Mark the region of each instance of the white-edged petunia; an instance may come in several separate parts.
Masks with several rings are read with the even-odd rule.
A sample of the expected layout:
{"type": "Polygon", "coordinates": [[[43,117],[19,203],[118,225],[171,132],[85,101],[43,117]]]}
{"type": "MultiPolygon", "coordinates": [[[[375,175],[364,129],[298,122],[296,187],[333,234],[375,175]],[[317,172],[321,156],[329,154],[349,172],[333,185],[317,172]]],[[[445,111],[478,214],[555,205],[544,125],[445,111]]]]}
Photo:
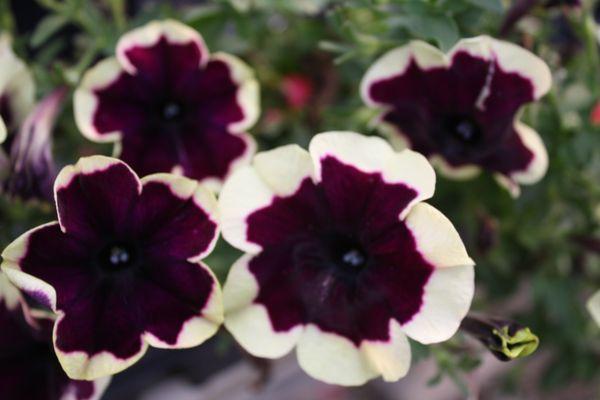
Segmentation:
{"type": "Polygon", "coordinates": [[[109,382],[110,378],[102,378],[92,382],[88,381],[72,380],[64,372],[54,352],[52,344],[52,316],[47,314],[28,309],[24,304],[17,289],[10,284],[5,274],[0,273],[0,384],[1,398],[9,400],[13,399],[40,400],[95,400],[100,398],[109,382]]]}
{"type": "Polygon", "coordinates": [[[0,34],[0,143],[4,141],[9,133],[14,132],[23,122],[34,105],[35,87],[34,81],[31,73],[28,68],[22,60],[16,56],[11,47],[11,38],[6,34],[0,34]]]}
{"type": "Polygon", "coordinates": [[[125,161],[140,175],[161,172],[174,172],[199,180],[216,188],[235,166],[248,160],[254,152],[255,142],[245,131],[256,122],[259,112],[259,87],[251,69],[235,56],[222,53],[209,54],[200,33],[174,19],[150,22],[123,35],[117,44],[116,56],[101,61],[84,75],[74,97],[74,108],[77,125],[86,138],[99,142],[115,142],[115,155],[125,161]]]}
{"type": "Polygon", "coordinates": [[[474,265],[452,223],[431,205],[421,202],[434,194],[435,172],[424,156],[410,150],[396,152],[383,139],[350,132],[330,132],[315,135],[308,152],[293,144],[257,154],[251,165],[240,168],[225,182],[219,200],[223,236],[230,244],[247,253],[234,264],[224,286],[225,325],[242,347],[255,356],[271,358],[281,357],[295,348],[300,365],[309,375],[326,382],[343,385],[359,385],[380,375],[389,382],[406,375],[410,365],[409,337],[422,343],[433,343],[446,340],[454,334],[470,306],[474,289],[474,265]]]}
{"type": "Polygon", "coordinates": [[[447,55],[425,42],[415,41],[390,51],[377,60],[366,73],[361,84],[361,94],[366,104],[382,110],[378,122],[383,130],[399,148],[408,147],[425,155],[445,175],[460,179],[473,177],[482,169],[490,171],[515,197],[519,192],[519,184],[532,184],[544,177],[548,164],[548,157],[544,144],[536,131],[518,120],[518,112],[524,104],[537,100],[550,90],[552,80],[551,73],[545,62],[527,50],[508,42],[497,40],[486,35],[459,41],[447,55]]]}
{"type": "Polygon", "coordinates": [[[222,323],[223,315],[220,286],[210,269],[200,260],[213,250],[218,234],[217,203],[211,192],[196,182],[184,177],[167,174],[154,174],[141,179],[123,162],[109,157],[91,156],[64,168],[57,177],[54,188],[58,220],[30,230],[17,239],[4,250],[2,268],[11,281],[25,293],[57,314],[53,335],[54,348],[65,372],[73,379],[91,380],[119,372],[136,362],[145,352],[148,345],[161,348],[185,348],[198,345],[214,334],[222,323]]]}

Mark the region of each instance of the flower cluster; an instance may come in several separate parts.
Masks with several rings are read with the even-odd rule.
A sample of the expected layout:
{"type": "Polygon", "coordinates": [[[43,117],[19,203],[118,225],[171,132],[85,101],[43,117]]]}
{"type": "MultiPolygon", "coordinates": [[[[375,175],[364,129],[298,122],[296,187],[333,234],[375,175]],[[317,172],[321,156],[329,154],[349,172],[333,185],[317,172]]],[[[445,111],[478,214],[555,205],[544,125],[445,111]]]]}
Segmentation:
{"type": "MultiPolygon", "coordinates": [[[[5,191],[55,200],[57,220],[27,231],[4,250],[0,283],[0,358],[13,368],[29,368],[35,361],[36,387],[21,385],[25,372],[6,385],[12,398],[97,399],[110,377],[136,363],[150,346],[170,349],[197,346],[215,334],[223,324],[245,350],[258,357],[279,358],[295,349],[300,366],[312,377],[334,384],[359,385],[379,376],[393,382],[407,374],[412,359],[409,338],[424,344],[443,342],[455,335],[470,307],[474,293],[474,265],[456,229],[443,213],[425,202],[434,195],[436,176],[430,161],[446,175],[467,178],[482,169],[489,170],[516,195],[519,184],[532,184],[543,177],[548,163],[545,147],[536,131],[517,120],[520,107],[543,96],[552,85],[548,67],[533,54],[512,44],[485,37],[461,40],[447,55],[425,42],[411,42],[384,55],[368,69],[359,90],[367,105],[383,110],[378,123],[402,149],[394,149],[385,139],[351,132],[328,132],[314,135],[307,151],[294,144],[255,154],[255,143],[246,132],[259,118],[259,89],[251,69],[233,55],[209,52],[196,30],[172,20],[151,22],[120,37],[115,56],[101,61],[85,73],[74,94],[75,121],[84,136],[96,142],[114,142],[114,158],[95,155],[63,168],[54,181],[53,191],[40,184],[54,179],[50,145],[51,129],[67,89],[59,88],[34,107],[32,77],[6,44],[0,40],[0,65],[8,71],[0,85],[0,139],[18,129],[12,141],[5,191]],[[228,243],[245,253],[230,269],[223,290],[210,268],[202,260],[214,249],[220,230],[228,243]],[[14,284],[36,308],[24,303],[14,284]]],[[[524,328],[474,324],[481,341],[502,357],[513,358],[534,352],[538,338],[524,328]]],[[[289,103],[306,103],[309,92],[289,103]]]]}

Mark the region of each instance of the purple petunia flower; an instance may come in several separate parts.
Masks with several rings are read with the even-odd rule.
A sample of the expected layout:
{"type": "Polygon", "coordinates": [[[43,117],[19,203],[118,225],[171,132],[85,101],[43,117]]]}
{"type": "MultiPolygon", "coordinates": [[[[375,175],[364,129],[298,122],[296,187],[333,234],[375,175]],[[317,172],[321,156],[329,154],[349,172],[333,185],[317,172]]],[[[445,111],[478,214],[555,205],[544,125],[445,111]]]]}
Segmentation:
{"type": "Polygon", "coordinates": [[[43,225],[24,234],[4,250],[2,268],[12,282],[24,292],[57,313],[53,339],[56,353],[64,370],[71,378],[88,380],[116,373],[135,363],[144,353],[149,345],[162,348],[184,348],[198,345],[214,334],[223,320],[220,287],[212,272],[200,260],[212,251],[217,238],[216,201],[210,192],[193,180],[168,174],[152,174],[140,180],[126,164],[118,160],[101,156],[81,158],[76,165],[66,167],[58,174],[54,189],[59,221],[43,225]]]}
{"type": "Polygon", "coordinates": [[[244,131],[254,125],[259,113],[259,88],[252,71],[239,59],[231,55],[220,53],[210,55],[201,36],[193,29],[173,20],[151,22],[124,35],[117,44],[116,57],[103,60],[85,74],[74,98],[75,116],[78,127],[88,139],[99,142],[116,142],[115,153],[141,175],[159,172],[176,172],[211,185],[216,188],[237,164],[245,162],[254,153],[255,143],[244,131]]]}
{"type": "Polygon", "coordinates": [[[435,183],[434,169],[421,154],[408,150],[396,154],[383,139],[345,132],[330,132],[317,135],[310,142],[310,154],[293,144],[256,155],[252,165],[240,168],[225,183],[219,200],[223,235],[228,242],[247,253],[234,264],[224,286],[225,326],[248,352],[256,356],[274,358],[283,356],[295,347],[300,365],[310,375],[326,382],[345,385],[359,385],[379,375],[390,382],[406,375],[410,365],[410,348],[407,336],[423,343],[439,342],[452,337],[470,306],[474,289],[474,265],[452,223],[432,206],[422,202],[433,195],[435,183]]]}
{"type": "Polygon", "coordinates": [[[10,284],[4,274],[0,274],[0,375],[1,395],[3,399],[52,400],[92,400],[99,399],[109,382],[109,378],[100,379],[93,382],[72,380],[63,372],[52,347],[52,323],[49,316],[38,313],[34,310],[28,310],[29,315],[25,315],[21,306],[22,302],[17,290],[10,284]]]}
{"type": "Polygon", "coordinates": [[[531,184],[540,180],[547,170],[548,158],[543,142],[535,131],[518,120],[518,113],[522,105],[538,99],[549,91],[551,84],[551,74],[547,65],[532,53],[514,44],[481,36],[462,40],[446,55],[436,48],[424,42],[415,41],[387,53],[374,63],[367,72],[361,84],[361,96],[369,106],[383,109],[380,119],[381,125],[399,147],[407,146],[427,156],[447,176],[458,178],[472,177],[482,169],[488,170],[516,196],[519,192],[519,184],[531,184]]]}

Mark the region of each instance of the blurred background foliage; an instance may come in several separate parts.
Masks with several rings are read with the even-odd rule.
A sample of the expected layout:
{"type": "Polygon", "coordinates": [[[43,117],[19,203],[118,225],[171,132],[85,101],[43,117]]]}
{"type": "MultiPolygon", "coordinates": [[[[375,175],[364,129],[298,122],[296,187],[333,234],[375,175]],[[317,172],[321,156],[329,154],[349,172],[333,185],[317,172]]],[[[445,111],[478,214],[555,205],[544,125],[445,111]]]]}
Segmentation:
{"type": "MultiPolygon", "coordinates": [[[[235,53],[247,61],[255,70],[261,85],[262,117],[252,130],[262,150],[291,142],[306,146],[313,134],[328,130],[351,130],[375,135],[371,122],[375,113],[362,105],[357,85],[368,66],[383,52],[417,37],[447,50],[460,38],[484,34],[501,37],[526,47],[544,59],[553,71],[554,89],[538,103],[526,106],[522,119],[541,134],[551,157],[548,174],[540,184],[524,188],[516,201],[487,174],[468,182],[449,181],[439,176],[436,194],[431,202],[453,220],[477,265],[477,290],[473,311],[514,319],[536,331],[541,340],[540,351],[550,354],[543,381],[547,389],[573,382],[591,382],[599,375],[600,329],[593,324],[584,307],[585,299],[600,286],[600,114],[595,108],[600,98],[600,69],[596,26],[592,2],[586,1],[579,7],[571,7],[569,1],[433,0],[297,0],[161,1],[89,0],[0,0],[0,28],[13,35],[15,50],[33,69],[39,98],[60,84],[74,89],[83,72],[96,61],[113,53],[120,34],[151,19],[171,17],[180,19],[201,32],[211,49],[235,53]],[[529,6],[523,15],[515,15],[515,6],[525,3],[529,6]]],[[[414,344],[414,360],[431,356],[438,362],[440,374],[431,378],[432,385],[445,375],[466,389],[460,376],[478,365],[479,352],[467,351],[459,334],[451,342],[427,348],[414,344]]],[[[54,218],[53,205],[21,202],[0,198],[0,243],[2,247],[23,231],[54,218]]],[[[60,165],[74,162],[82,155],[111,153],[110,146],[93,144],[82,137],[75,127],[71,101],[67,101],[54,133],[54,154],[60,165]]],[[[222,280],[237,253],[222,242],[208,261],[222,280]]],[[[516,390],[513,381],[527,365],[527,359],[516,363],[504,386],[507,391],[516,390]]]]}

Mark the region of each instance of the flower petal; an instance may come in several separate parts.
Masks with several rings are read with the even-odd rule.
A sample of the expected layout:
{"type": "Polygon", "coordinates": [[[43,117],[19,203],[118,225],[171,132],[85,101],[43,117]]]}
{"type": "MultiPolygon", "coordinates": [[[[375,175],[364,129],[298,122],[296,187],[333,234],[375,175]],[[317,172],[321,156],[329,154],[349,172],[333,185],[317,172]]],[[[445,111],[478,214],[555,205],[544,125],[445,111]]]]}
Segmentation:
{"type": "Polygon", "coordinates": [[[11,282],[28,295],[43,305],[55,311],[65,305],[78,298],[84,288],[88,287],[91,281],[85,270],[80,269],[81,263],[85,263],[87,259],[87,249],[84,243],[80,242],[69,236],[63,234],[58,223],[54,222],[33,229],[23,234],[9,245],[2,254],[3,259],[2,268],[11,282]],[[57,298],[57,288],[59,293],[57,298]]]}
{"type": "Polygon", "coordinates": [[[254,275],[249,269],[249,264],[254,256],[246,254],[235,262],[229,273],[223,289],[224,304],[226,313],[225,326],[243,348],[250,353],[259,357],[278,358],[290,352],[296,344],[304,329],[302,325],[298,324],[287,331],[275,331],[270,316],[265,306],[254,302],[259,292],[258,284],[254,275]]]}
{"type": "Polygon", "coordinates": [[[131,79],[127,77],[116,58],[108,58],[98,63],[83,75],[81,82],[74,94],[74,113],[77,126],[84,136],[95,142],[112,142],[121,138],[123,131],[142,125],[143,114],[135,105],[134,101],[124,101],[130,99],[134,84],[131,79]],[[102,93],[107,93],[105,100],[102,93]]]}
{"type": "Polygon", "coordinates": [[[60,172],[55,182],[54,189],[59,220],[62,230],[80,238],[87,238],[94,237],[100,232],[108,232],[115,233],[130,229],[127,223],[130,217],[131,211],[141,191],[141,184],[136,174],[124,163],[116,159],[102,156],[83,157],[74,165],[67,166],[60,172]]]}
{"type": "Polygon", "coordinates": [[[437,268],[449,267],[467,265],[473,266],[474,262],[468,255],[465,247],[458,233],[450,221],[438,210],[426,203],[421,203],[414,206],[406,219],[406,224],[416,241],[417,245],[417,249],[428,262],[437,268]]]}
{"type": "Polygon", "coordinates": [[[34,105],[35,85],[32,74],[22,60],[15,55],[11,47],[11,40],[7,34],[0,35],[0,68],[3,72],[0,76],[0,114],[8,130],[15,130],[21,125],[34,105]]]}
{"type": "Polygon", "coordinates": [[[445,55],[438,49],[423,41],[412,41],[408,45],[394,49],[388,52],[381,57],[370,67],[361,81],[360,90],[363,100],[367,105],[374,106],[388,104],[398,101],[398,93],[384,92],[373,92],[373,85],[379,82],[403,75],[409,67],[412,62],[416,63],[419,69],[423,70],[448,66],[448,62],[445,55]]]}
{"type": "Polygon", "coordinates": [[[189,69],[195,69],[206,63],[208,59],[208,51],[203,39],[197,31],[175,20],[168,19],[161,21],[153,21],[141,27],[135,29],[122,36],[117,44],[116,54],[119,61],[130,74],[141,74],[153,79],[160,79],[166,59],[173,66],[172,71],[183,71],[189,69]]]}
{"type": "Polygon", "coordinates": [[[348,386],[358,386],[377,376],[379,372],[373,364],[357,346],[349,340],[336,334],[324,332],[315,325],[308,324],[301,336],[297,346],[297,355],[299,364],[306,373],[316,379],[332,384],[348,386]]]}
{"type": "MultiPolygon", "coordinates": [[[[235,94],[234,99],[236,104],[229,106],[230,108],[234,106],[241,109],[241,118],[236,116],[235,118],[230,117],[225,121],[228,122],[227,129],[231,132],[242,132],[248,129],[254,125],[258,119],[260,112],[260,102],[259,85],[254,75],[253,70],[240,59],[232,55],[218,52],[213,54],[203,73],[208,75],[211,71],[224,66],[228,71],[228,78],[235,87],[235,94]]],[[[221,81],[212,77],[213,85],[219,85],[221,88],[226,87],[221,81]]],[[[224,104],[220,104],[220,113],[223,113],[224,104]]]]}
{"type": "Polygon", "coordinates": [[[147,245],[156,259],[199,260],[214,249],[218,235],[217,203],[213,194],[195,181],[184,177],[167,174],[153,174],[142,179],[142,193],[134,213],[134,223],[140,234],[145,236],[147,245]]]}
{"type": "Polygon", "coordinates": [[[410,345],[407,338],[399,324],[394,320],[390,320],[390,338],[388,342],[380,341],[365,341],[360,345],[361,350],[374,369],[383,376],[384,381],[391,382],[396,381],[405,376],[408,372],[411,362],[411,352],[410,345]]]}
{"type": "Polygon", "coordinates": [[[52,197],[52,186],[56,176],[56,167],[52,155],[52,130],[57,117],[67,92],[65,86],[56,89],[44,98],[35,108],[26,119],[16,135],[11,146],[10,157],[10,171],[4,183],[4,190],[8,195],[26,200],[35,199],[51,201],[52,197]]]}
{"type": "Polygon", "coordinates": [[[424,289],[423,304],[420,311],[408,322],[402,326],[403,331],[411,338],[424,344],[435,343],[445,341],[454,335],[458,329],[461,321],[466,315],[470,307],[474,292],[474,269],[472,265],[438,268],[433,271],[424,289]]]}
{"type": "MultiPolygon", "coordinates": [[[[315,175],[317,180],[322,180],[324,172],[323,164],[325,160],[332,159],[351,166],[363,172],[381,174],[382,180],[386,183],[394,184],[398,183],[404,185],[415,193],[408,198],[404,208],[400,214],[400,218],[404,217],[412,205],[432,196],[435,188],[435,172],[425,157],[413,151],[405,150],[399,153],[394,152],[390,145],[382,139],[377,137],[368,137],[352,132],[327,132],[315,136],[310,143],[310,152],[315,164],[315,175]]],[[[339,204],[339,201],[333,201],[332,204],[339,204]]]]}
{"type": "Polygon", "coordinates": [[[310,207],[309,193],[311,189],[310,179],[312,175],[312,166],[306,152],[295,145],[290,145],[256,155],[252,166],[240,168],[227,180],[220,194],[219,205],[221,213],[223,236],[231,244],[245,251],[254,253],[271,240],[272,234],[276,236],[283,231],[302,229],[306,224],[306,220],[301,221],[297,214],[288,215],[285,211],[287,207],[283,198],[279,202],[283,207],[268,208],[273,212],[266,211],[264,222],[258,221],[255,229],[265,229],[260,232],[256,231],[253,235],[255,240],[249,239],[248,224],[248,218],[257,211],[273,204],[278,196],[284,196],[291,201],[298,197],[297,203],[305,204],[310,207]]]}
{"type": "Polygon", "coordinates": [[[145,299],[139,307],[143,310],[145,331],[144,338],[152,347],[167,348],[187,348],[199,345],[215,334],[223,321],[223,310],[221,290],[216,277],[204,263],[177,262],[163,263],[151,265],[147,270],[148,279],[141,285],[136,285],[138,292],[138,299],[145,299]]]}

